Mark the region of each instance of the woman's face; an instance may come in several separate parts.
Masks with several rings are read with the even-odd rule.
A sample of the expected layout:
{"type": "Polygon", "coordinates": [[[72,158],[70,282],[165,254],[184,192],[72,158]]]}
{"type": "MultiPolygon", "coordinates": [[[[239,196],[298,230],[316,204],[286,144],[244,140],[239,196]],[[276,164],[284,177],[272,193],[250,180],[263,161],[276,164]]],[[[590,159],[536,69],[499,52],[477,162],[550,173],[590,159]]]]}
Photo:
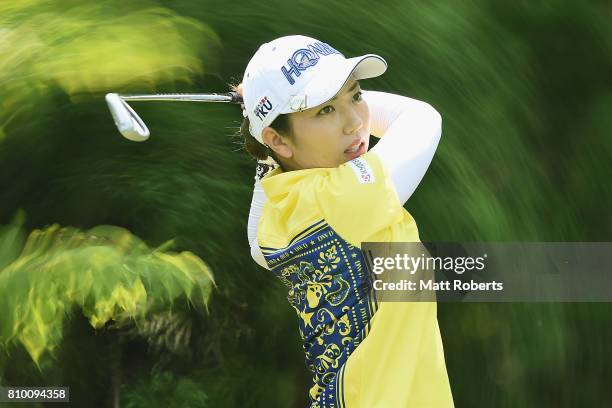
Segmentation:
{"type": "Polygon", "coordinates": [[[287,146],[290,157],[284,156],[283,164],[286,170],[293,170],[324,167],[336,167],[367,152],[369,142],[370,128],[369,109],[367,103],[362,99],[359,83],[351,77],[334,98],[326,103],[304,111],[290,114],[289,119],[292,130],[292,137],[282,137],[287,146]]]}

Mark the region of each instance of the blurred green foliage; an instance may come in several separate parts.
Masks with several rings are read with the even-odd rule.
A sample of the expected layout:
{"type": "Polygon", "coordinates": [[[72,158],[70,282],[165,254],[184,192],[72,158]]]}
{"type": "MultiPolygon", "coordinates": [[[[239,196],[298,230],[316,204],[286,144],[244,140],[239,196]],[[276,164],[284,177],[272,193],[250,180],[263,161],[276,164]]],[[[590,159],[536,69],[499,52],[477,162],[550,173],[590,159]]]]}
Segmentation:
{"type": "MultiPolygon", "coordinates": [[[[0,380],[7,384],[70,384],[75,400],[94,394],[102,407],[112,399],[108,390],[118,360],[122,368],[121,405],[166,404],[164,398],[145,400],[147,389],[154,395],[168,389],[202,389],[186,405],[277,407],[304,406],[308,381],[295,320],[278,282],[251,262],[245,233],[254,165],[233,137],[241,118],[237,107],[154,103],[132,104],[152,130],[151,140],[139,145],[120,138],[103,101],[104,92],[225,91],[229,82],[238,82],[250,56],[262,42],[287,34],[305,34],[327,41],[348,56],[371,52],[385,56],[390,66],[384,76],[363,82],[363,88],[394,92],[430,102],[443,116],[444,135],[431,168],[407,207],[416,218],[424,241],[609,241],[612,234],[610,167],[612,155],[612,31],[610,2],[550,0],[539,2],[453,1],[303,2],[132,1],[128,3],[110,0],[87,4],[79,1],[5,0],[0,5],[0,224],[8,224],[18,208],[25,210],[27,231],[55,224],[87,230],[98,225],[118,225],[154,248],[172,238],[179,250],[191,251],[209,264],[219,288],[213,292],[208,315],[186,307],[160,312],[148,320],[139,338],[128,327],[99,337],[82,315],[64,319],[64,338],[52,359],[32,371],[29,357],[20,346],[0,356],[0,380]]],[[[607,304],[440,304],[439,315],[449,373],[457,407],[605,406],[611,403],[609,346],[612,336],[607,304]]],[[[13,245],[0,246],[0,254],[16,254],[13,245]]],[[[15,240],[24,239],[24,231],[11,230],[15,240]]]]}
{"type": "MultiPolygon", "coordinates": [[[[118,227],[99,226],[83,232],[54,225],[43,230],[34,230],[25,242],[15,238],[21,225],[17,223],[6,227],[6,233],[0,233],[0,241],[5,248],[24,247],[18,255],[0,259],[0,294],[0,314],[3,318],[0,328],[0,346],[6,346],[13,342],[20,342],[37,364],[44,350],[54,351],[61,339],[64,317],[76,306],[96,329],[104,328],[110,321],[119,327],[143,319],[148,311],[169,307],[182,296],[194,305],[205,306],[215,283],[208,268],[199,258],[188,252],[173,254],[151,249],[127,231],[118,227]]],[[[143,331],[148,329],[144,322],[143,331]]]]}
{"type": "Polygon", "coordinates": [[[189,378],[178,378],[174,374],[167,372],[155,372],[150,379],[140,379],[133,388],[125,394],[124,398],[126,402],[123,406],[127,408],[147,408],[153,406],[162,406],[170,408],[180,408],[184,407],[205,408],[209,406],[207,402],[208,398],[201,385],[189,378]]]}

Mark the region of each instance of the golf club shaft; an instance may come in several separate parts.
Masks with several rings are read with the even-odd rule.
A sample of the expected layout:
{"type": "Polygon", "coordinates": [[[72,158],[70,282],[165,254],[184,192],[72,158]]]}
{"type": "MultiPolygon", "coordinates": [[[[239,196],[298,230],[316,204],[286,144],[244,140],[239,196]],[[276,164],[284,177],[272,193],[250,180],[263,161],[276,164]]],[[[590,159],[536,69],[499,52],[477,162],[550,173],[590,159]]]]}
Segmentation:
{"type": "Polygon", "coordinates": [[[231,93],[219,94],[214,93],[208,94],[192,94],[182,93],[160,94],[119,94],[118,96],[125,101],[176,101],[199,102],[210,102],[233,103],[242,103],[242,98],[236,92],[229,92],[231,93]]]}

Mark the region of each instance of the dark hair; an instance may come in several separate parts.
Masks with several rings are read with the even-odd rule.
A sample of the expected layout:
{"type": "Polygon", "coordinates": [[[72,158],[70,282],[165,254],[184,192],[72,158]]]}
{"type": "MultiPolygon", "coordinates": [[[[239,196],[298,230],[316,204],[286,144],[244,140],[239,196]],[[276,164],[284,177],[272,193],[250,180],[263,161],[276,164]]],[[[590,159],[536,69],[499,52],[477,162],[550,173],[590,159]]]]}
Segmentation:
{"type": "MultiPolygon", "coordinates": [[[[244,147],[250,155],[256,159],[263,160],[267,159],[269,157],[273,157],[276,162],[280,164],[273,151],[267,146],[261,143],[250,134],[249,127],[249,121],[248,117],[245,117],[240,127],[239,132],[243,140],[244,147]]],[[[274,128],[276,131],[284,136],[291,138],[292,136],[292,130],[288,114],[280,114],[270,125],[270,127],[274,128]]]]}

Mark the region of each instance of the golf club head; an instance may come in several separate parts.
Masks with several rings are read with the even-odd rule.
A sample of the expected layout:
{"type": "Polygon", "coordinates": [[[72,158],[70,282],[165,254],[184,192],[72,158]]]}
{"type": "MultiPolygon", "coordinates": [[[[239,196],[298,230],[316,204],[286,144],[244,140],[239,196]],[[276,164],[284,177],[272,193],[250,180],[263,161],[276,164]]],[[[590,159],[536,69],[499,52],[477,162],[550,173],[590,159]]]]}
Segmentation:
{"type": "Polygon", "coordinates": [[[120,133],[126,138],[130,140],[139,142],[147,140],[150,135],[149,129],[133,109],[116,93],[107,93],[105,98],[114,121],[120,133]]]}

